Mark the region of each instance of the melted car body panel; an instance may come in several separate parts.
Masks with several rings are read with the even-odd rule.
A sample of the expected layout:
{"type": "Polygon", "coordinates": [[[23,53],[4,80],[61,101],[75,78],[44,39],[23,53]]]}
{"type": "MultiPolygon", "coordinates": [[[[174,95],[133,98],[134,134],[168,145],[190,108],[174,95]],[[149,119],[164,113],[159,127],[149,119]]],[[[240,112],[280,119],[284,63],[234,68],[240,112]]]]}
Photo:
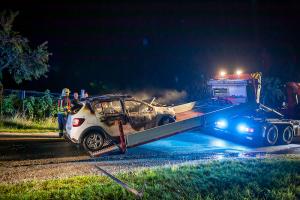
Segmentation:
{"type": "Polygon", "coordinates": [[[129,135],[141,131],[152,128],[159,125],[160,120],[161,120],[165,117],[169,117],[175,119],[175,113],[173,109],[165,106],[157,106],[151,105],[143,101],[138,100],[132,97],[125,97],[109,96],[108,98],[98,97],[100,98],[94,97],[93,99],[89,99],[84,102],[84,106],[76,113],[71,116],[71,118],[86,118],[85,127],[71,127],[69,122],[68,129],[69,133],[76,132],[73,134],[69,134],[74,136],[77,141],[79,136],[80,138],[81,133],[88,128],[94,126],[100,127],[108,134],[113,137],[118,137],[120,134],[119,125],[119,121],[123,122],[122,123],[123,129],[125,135],[129,135]]]}

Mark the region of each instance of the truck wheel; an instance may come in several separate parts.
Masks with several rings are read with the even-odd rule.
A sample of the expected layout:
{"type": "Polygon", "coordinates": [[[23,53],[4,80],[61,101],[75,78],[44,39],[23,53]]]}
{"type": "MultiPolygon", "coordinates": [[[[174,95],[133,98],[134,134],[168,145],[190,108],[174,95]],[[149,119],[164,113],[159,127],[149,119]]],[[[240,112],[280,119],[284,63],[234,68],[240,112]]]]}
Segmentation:
{"type": "Polygon", "coordinates": [[[265,144],[268,145],[275,145],[277,141],[278,137],[278,129],[275,125],[271,125],[267,128],[265,138],[265,144]]]}
{"type": "Polygon", "coordinates": [[[286,126],[288,127],[285,127],[280,136],[280,144],[290,144],[292,142],[294,135],[294,131],[292,127],[290,126],[286,126]]]}
{"type": "Polygon", "coordinates": [[[83,142],[83,146],[85,150],[90,151],[97,151],[101,149],[104,143],[104,138],[102,133],[98,131],[91,131],[84,137],[83,142]]]}

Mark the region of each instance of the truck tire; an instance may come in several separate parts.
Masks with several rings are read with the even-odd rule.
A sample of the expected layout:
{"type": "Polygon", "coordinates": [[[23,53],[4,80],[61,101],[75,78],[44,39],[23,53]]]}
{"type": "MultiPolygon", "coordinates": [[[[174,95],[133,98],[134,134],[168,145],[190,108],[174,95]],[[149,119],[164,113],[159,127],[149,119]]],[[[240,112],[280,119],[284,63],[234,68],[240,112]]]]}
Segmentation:
{"type": "Polygon", "coordinates": [[[294,135],[294,130],[292,126],[286,126],[282,131],[281,135],[280,133],[279,142],[281,144],[290,144],[292,142],[294,135]]]}
{"type": "Polygon", "coordinates": [[[277,143],[278,137],[278,130],[277,126],[273,125],[271,125],[266,129],[265,136],[265,140],[264,140],[266,145],[275,145],[277,143]]]}
{"type": "Polygon", "coordinates": [[[83,146],[86,151],[96,151],[100,150],[103,146],[104,142],[104,138],[103,134],[99,131],[95,130],[91,130],[84,136],[83,141],[83,146]]]}

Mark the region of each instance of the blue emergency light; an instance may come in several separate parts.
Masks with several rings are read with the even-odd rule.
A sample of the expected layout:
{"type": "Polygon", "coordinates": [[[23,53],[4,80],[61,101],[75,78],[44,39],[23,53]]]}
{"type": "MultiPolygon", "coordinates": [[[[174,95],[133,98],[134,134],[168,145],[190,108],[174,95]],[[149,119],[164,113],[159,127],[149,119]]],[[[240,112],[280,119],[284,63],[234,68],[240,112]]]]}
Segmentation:
{"type": "Polygon", "coordinates": [[[221,119],[215,122],[215,126],[220,129],[226,129],[228,126],[228,121],[224,119],[221,119]]]}

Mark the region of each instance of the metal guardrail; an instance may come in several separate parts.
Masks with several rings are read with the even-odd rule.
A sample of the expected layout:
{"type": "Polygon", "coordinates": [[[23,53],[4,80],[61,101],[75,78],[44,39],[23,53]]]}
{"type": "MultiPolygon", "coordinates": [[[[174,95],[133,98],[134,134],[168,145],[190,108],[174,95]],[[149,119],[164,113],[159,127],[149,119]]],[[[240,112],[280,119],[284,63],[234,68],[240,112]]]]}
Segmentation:
{"type": "MultiPolygon", "coordinates": [[[[45,90],[44,92],[29,90],[22,90],[8,89],[4,89],[3,94],[5,96],[11,94],[16,94],[21,98],[19,99],[23,99],[27,96],[41,96],[45,95],[45,90]]],[[[50,92],[49,94],[54,97],[59,97],[60,95],[60,93],[54,93],[50,92]]]]}

